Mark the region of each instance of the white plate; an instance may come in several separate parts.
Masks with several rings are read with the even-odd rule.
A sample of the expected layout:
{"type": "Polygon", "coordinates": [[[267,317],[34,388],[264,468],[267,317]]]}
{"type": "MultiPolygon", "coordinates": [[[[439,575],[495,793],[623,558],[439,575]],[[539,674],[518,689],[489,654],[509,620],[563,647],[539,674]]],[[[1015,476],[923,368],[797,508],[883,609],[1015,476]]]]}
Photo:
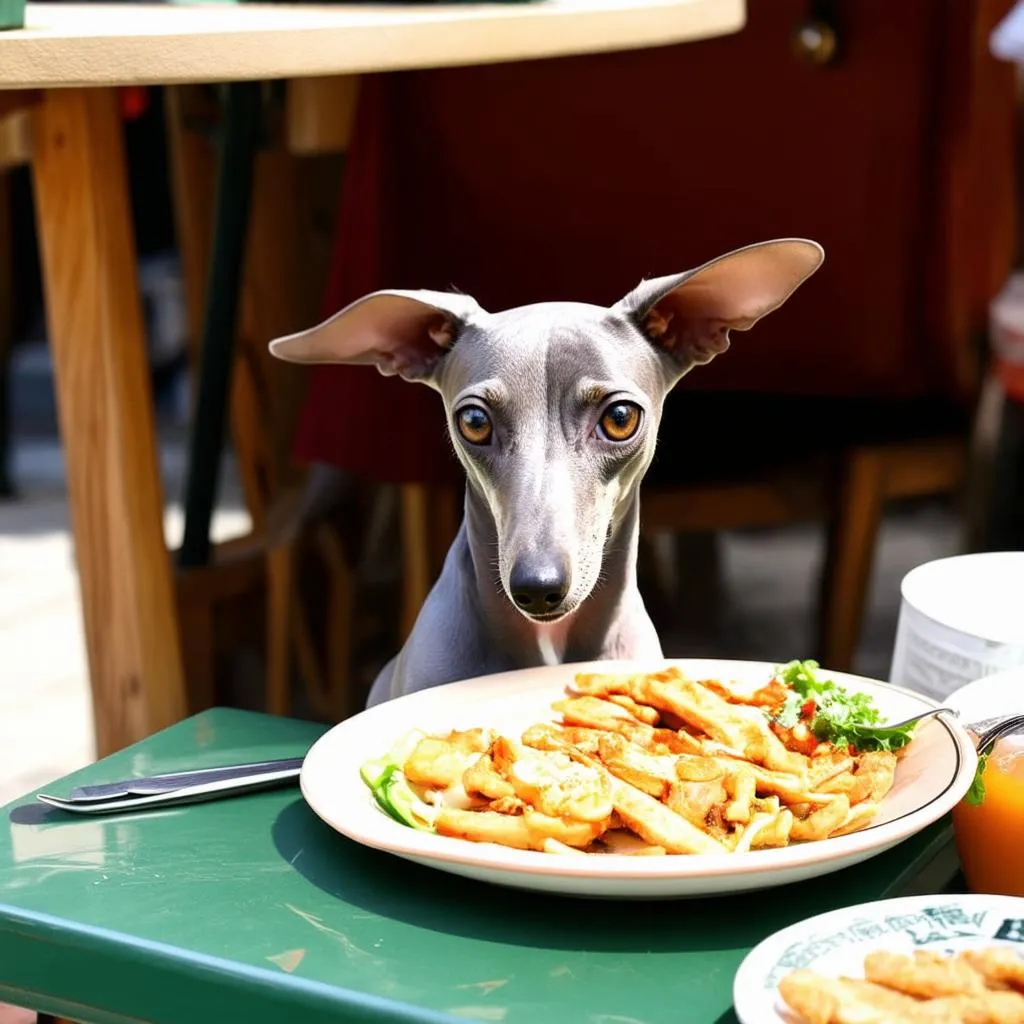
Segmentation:
{"type": "Polygon", "coordinates": [[[768,937],[750,952],[739,967],[734,982],[734,1007],[741,1024],[791,1024],[797,1019],[779,998],[777,987],[781,978],[794,969],[806,968],[828,976],[863,977],[864,955],[876,949],[909,954],[916,949],[926,949],[947,955],[967,949],[1006,945],[1024,952],[1024,898],[985,895],[954,895],[950,896],[920,896],[880,901],[838,910],[799,922],[768,937]]]}
{"type": "MultiPolygon", "coordinates": [[[[573,858],[471,842],[415,830],[399,824],[380,810],[358,774],[363,761],[385,755],[403,735],[416,728],[431,732],[489,726],[517,734],[534,722],[558,718],[551,708],[578,671],[651,671],[673,663],[693,677],[733,680],[752,688],[767,683],[776,667],[770,663],[680,660],[649,664],[614,662],[553,666],[478,678],[416,693],[366,710],[333,728],[314,745],[305,759],[300,780],[303,796],[317,815],[339,832],[364,845],[452,873],[512,887],[591,897],[661,898],[705,895],[773,887],[844,868],[880,853],[921,830],[951,809],[969,788],[977,765],[973,743],[960,725],[945,718],[924,723],[899,767],[895,784],[871,827],[849,835],[778,849],[736,854],[643,858],[607,855],[573,858]]],[[[928,698],[884,684],[838,673],[822,673],[849,690],[869,693],[885,718],[897,722],[936,705],[928,698]]]]}

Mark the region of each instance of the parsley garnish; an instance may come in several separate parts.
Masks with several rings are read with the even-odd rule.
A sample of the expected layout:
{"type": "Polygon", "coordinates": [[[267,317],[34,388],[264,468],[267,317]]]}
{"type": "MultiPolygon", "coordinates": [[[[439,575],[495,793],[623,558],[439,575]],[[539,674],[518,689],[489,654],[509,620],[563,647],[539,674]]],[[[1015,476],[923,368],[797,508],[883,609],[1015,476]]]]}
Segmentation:
{"type": "Polygon", "coordinates": [[[977,767],[974,779],[970,788],[964,797],[964,803],[974,806],[980,805],[984,801],[985,793],[984,774],[988,759],[989,754],[979,754],[977,767]]]}
{"type": "Polygon", "coordinates": [[[831,681],[819,679],[815,672],[819,667],[815,661],[792,661],[778,669],[777,676],[792,692],[774,719],[785,728],[792,728],[800,718],[801,709],[809,701],[813,701],[813,712],[807,724],[816,737],[837,747],[852,747],[858,751],[895,750],[904,746],[912,739],[913,725],[888,729],[869,695],[858,693],[849,693],[831,681]]]}

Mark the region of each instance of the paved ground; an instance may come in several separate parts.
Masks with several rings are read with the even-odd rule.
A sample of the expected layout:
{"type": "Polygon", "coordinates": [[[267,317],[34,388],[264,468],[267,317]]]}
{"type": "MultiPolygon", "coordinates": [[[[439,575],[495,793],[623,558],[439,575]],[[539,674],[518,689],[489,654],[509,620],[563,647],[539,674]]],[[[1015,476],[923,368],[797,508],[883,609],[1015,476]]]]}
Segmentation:
{"type": "MultiPolygon", "coordinates": [[[[55,438],[20,439],[15,448],[14,476],[22,495],[17,502],[0,503],[0,667],[0,805],[95,759],[85,652],[60,448],[55,438]]],[[[233,477],[229,473],[225,497],[215,519],[214,532],[218,538],[245,531],[248,519],[240,507],[233,477]]],[[[162,458],[167,494],[179,494],[184,445],[174,436],[163,443],[162,458]]],[[[181,532],[180,502],[169,499],[164,527],[169,544],[176,544],[181,532]]]]}

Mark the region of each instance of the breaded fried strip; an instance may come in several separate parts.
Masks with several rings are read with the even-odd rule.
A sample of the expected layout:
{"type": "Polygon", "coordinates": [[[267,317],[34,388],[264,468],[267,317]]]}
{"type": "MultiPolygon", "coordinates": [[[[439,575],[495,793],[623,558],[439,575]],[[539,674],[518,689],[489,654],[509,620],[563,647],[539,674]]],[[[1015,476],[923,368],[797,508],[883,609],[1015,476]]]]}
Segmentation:
{"type": "Polygon", "coordinates": [[[983,994],[942,997],[923,1002],[915,1020],[947,1024],[1024,1024],[1024,998],[1017,992],[1005,991],[988,991],[983,994]]]}
{"type": "Polygon", "coordinates": [[[808,970],[796,970],[783,977],[779,984],[779,991],[782,998],[789,1007],[797,1013],[806,1024],[831,1024],[838,1020],[838,1014],[842,996],[842,991],[839,985],[831,979],[826,979],[808,970]]]}
{"type": "Polygon", "coordinates": [[[606,832],[610,823],[610,819],[596,822],[572,820],[545,815],[528,807],[524,811],[522,816],[536,849],[542,849],[546,840],[554,840],[568,846],[581,848],[587,847],[606,832]]]}
{"type": "Polygon", "coordinates": [[[515,796],[515,791],[511,784],[500,775],[495,769],[490,754],[484,754],[475,761],[464,773],[462,778],[463,786],[468,794],[479,794],[493,800],[515,796]]]}
{"type": "Polygon", "coordinates": [[[611,694],[606,700],[625,709],[638,721],[653,727],[658,725],[660,720],[659,712],[654,708],[637,703],[630,696],[623,694],[611,694]]]}
{"type": "MultiPolygon", "coordinates": [[[[805,781],[799,776],[791,773],[775,771],[747,762],[740,762],[745,764],[755,779],[758,796],[772,795],[777,796],[789,803],[818,805],[831,802],[835,795],[810,789],[805,781]]],[[[719,762],[725,766],[735,759],[722,759],[719,762]]]]}
{"type": "Polygon", "coordinates": [[[821,791],[822,786],[830,779],[845,772],[852,771],[855,766],[854,758],[845,753],[841,753],[829,748],[823,753],[817,754],[810,760],[807,772],[807,780],[810,787],[815,790],[821,791]]]}
{"type": "Polygon", "coordinates": [[[473,842],[490,843],[517,849],[543,851],[546,840],[555,840],[568,846],[583,848],[589,845],[603,833],[606,823],[595,823],[571,821],[549,817],[527,808],[522,815],[508,815],[492,811],[467,811],[455,808],[443,807],[435,820],[435,828],[439,835],[465,839],[473,842]]]}
{"type": "Polygon", "coordinates": [[[872,779],[867,775],[856,776],[851,770],[839,774],[825,781],[818,787],[820,792],[830,794],[845,794],[851,804],[857,804],[869,798],[872,790],[872,779]]]}
{"type": "Polygon", "coordinates": [[[548,838],[544,840],[542,846],[543,852],[559,855],[586,856],[584,851],[567,845],[557,840],[548,838]]]}
{"type": "Polygon", "coordinates": [[[923,962],[906,955],[882,950],[869,953],[864,960],[865,975],[868,980],[915,997],[930,998],[945,996],[978,994],[985,991],[984,977],[969,963],[961,960],[951,960],[945,963],[923,962]]]}
{"type": "Polygon", "coordinates": [[[665,799],[675,779],[675,760],[671,756],[661,757],[649,754],[641,748],[631,743],[619,734],[605,734],[598,744],[598,757],[614,776],[661,800],[665,799]]]}
{"type": "Polygon", "coordinates": [[[612,778],[612,793],[616,811],[625,824],[649,843],[666,849],[670,854],[727,853],[727,847],[680,816],[652,797],[619,780],[612,778]]]}
{"type": "MultiPolygon", "coordinates": [[[[902,1024],[920,1020],[919,1016],[922,1004],[914,998],[868,980],[840,977],[839,983],[848,995],[846,1002],[848,1007],[851,1001],[855,1001],[873,1015],[880,1012],[884,1015],[880,1018],[888,1024],[902,1024]]],[[[954,1017],[949,1019],[943,1018],[945,1024],[957,1024],[958,1018],[954,1017]]],[[[845,1010],[840,1010],[841,1020],[845,1010]]]]}
{"type": "Polygon", "coordinates": [[[487,809],[508,815],[515,815],[522,814],[527,806],[519,797],[513,795],[500,798],[492,801],[487,805],[487,809]]]}
{"type": "Polygon", "coordinates": [[[705,687],[686,679],[681,679],[672,684],[660,681],[656,676],[646,676],[636,682],[633,696],[642,702],[677,714],[690,725],[728,747],[744,752],[747,758],[773,769],[801,774],[805,771],[806,761],[799,755],[788,751],[779,739],[772,733],[765,720],[757,714],[745,713],[705,687]]]}
{"type": "Polygon", "coordinates": [[[703,748],[699,740],[685,733],[677,733],[671,730],[656,728],[637,721],[622,709],[606,701],[591,697],[578,697],[554,703],[553,709],[561,714],[566,725],[604,731],[616,732],[649,751],[660,753],[701,753],[703,748]]]}
{"type": "Polygon", "coordinates": [[[664,848],[651,845],[634,833],[623,827],[618,829],[611,829],[601,837],[600,844],[604,851],[608,854],[628,856],[664,856],[667,852],[664,848]]]}
{"type": "Polygon", "coordinates": [[[715,811],[724,807],[728,799],[724,783],[724,776],[705,782],[676,782],[671,786],[667,801],[669,808],[698,827],[707,830],[709,819],[715,811]]]}
{"type": "Polygon", "coordinates": [[[689,782],[705,782],[723,778],[726,773],[727,762],[721,761],[713,757],[682,755],[676,758],[675,768],[677,777],[682,781],[689,782]]]}
{"type": "Polygon", "coordinates": [[[523,745],[540,750],[561,750],[567,743],[593,754],[597,753],[599,742],[608,733],[603,730],[549,723],[537,723],[526,730],[521,737],[523,745]]]}
{"type": "Polygon", "coordinates": [[[838,794],[835,799],[813,811],[804,818],[798,817],[794,820],[790,834],[792,839],[800,841],[808,841],[825,839],[834,831],[844,825],[850,811],[850,803],[844,794],[838,794]]]}
{"type": "Polygon", "coordinates": [[[513,743],[505,737],[498,737],[491,746],[490,753],[495,770],[512,786],[516,796],[545,815],[588,822],[604,821],[611,815],[613,807],[610,789],[605,775],[591,767],[574,761],[564,752],[541,751],[513,743]]]}
{"type": "Polygon", "coordinates": [[[792,812],[787,808],[782,808],[774,817],[771,823],[759,829],[753,839],[751,849],[760,849],[784,847],[788,845],[794,818],[792,812]]]}
{"type": "Polygon", "coordinates": [[[652,845],[664,847],[669,853],[728,853],[727,847],[668,808],[656,799],[617,778],[597,759],[568,745],[564,749],[575,760],[595,768],[607,778],[615,811],[625,825],[652,845]]]}
{"type": "MultiPolygon", "coordinates": [[[[645,678],[646,674],[577,673],[572,684],[573,691],[579,694],[601,697],[606,697],[613,694],[624,694],[637,699],[633,691],[633,686],[637,680],[645,678]]],[[[674,667],[669,667],[651,674],[648,677],[667,682],[683,679],[681,671],[674,667]]]]}
{"type": "Polygon", "coordinates": [[[878,804],[894,786],[897,761],[895,753],[887,751],[869,751],[858,755],[854,774],[859,778],[866,778],[869,783],[869,792],[866,798],[878,804]]]}
{"type": "Polygon", "coordinates": [[[624,708],[610,701],[591,696],[578,696],[553,703],[553,709],[561,714],[567,724],[612,731],[616,731],[621,722],[637,724],[637,720],[624,708]]]}
{"type": "Polygon", "coordinates": [[[532,834],[523,817],[503,814],[495,811],[468,811],[444,806],[435,818],[435,829],[437,834],[482,843],[491,843],[512,848],[526,850],[534,848],[532,834]]]}
{"type": "Polygon", "coordinates": [[[871,822],[878,812],[878,805],[872,801],[866,800],[851,807],[846,819],[843,824],[829,833],[830,838],[848,834],[861,830],[871,822]]]}
{"type": "Polygon", "coordinates": [[[483,730],[477,729],[464,732],[453,732],[446,736],[426,736],[420,739],[403,766],[404,773],[410,782],[434,788],[445,788],[460,780],[463,774],[473,761],[487,750],[490,740],[483,730]]]}
{"type": "Polygon", "coordinates": [[[730,799],[723,812],[725,820],[735,824],[747,824],[751,819],[753,802],[756,796],[756,780],[748,765],[737,762],[735,768],[727,773],[725,779],[725,789],[730,799]]]}
{"type": "Polygon", "coordinates": [[[1024,961],[1012,950],[1005,947],[991,947],[986,949],[966,951],[959,955],[990,984],[1005,985],[1024,993],[1024,961]]]}

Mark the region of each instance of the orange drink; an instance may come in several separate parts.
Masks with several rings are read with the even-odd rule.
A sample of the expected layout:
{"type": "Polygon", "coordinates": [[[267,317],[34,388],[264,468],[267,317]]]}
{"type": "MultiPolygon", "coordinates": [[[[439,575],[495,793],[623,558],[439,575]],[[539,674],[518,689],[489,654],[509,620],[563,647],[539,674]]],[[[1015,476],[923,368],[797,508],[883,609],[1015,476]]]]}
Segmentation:
{"type": "Polygon", "coordinates": [[[968,887],[972,892],[1024,897],[1024,736],[1014,735],[998,741],[985,764],[982,778],[984,792],[979,802],[962,801],[952,812],[958,852],[968,887]]]}

